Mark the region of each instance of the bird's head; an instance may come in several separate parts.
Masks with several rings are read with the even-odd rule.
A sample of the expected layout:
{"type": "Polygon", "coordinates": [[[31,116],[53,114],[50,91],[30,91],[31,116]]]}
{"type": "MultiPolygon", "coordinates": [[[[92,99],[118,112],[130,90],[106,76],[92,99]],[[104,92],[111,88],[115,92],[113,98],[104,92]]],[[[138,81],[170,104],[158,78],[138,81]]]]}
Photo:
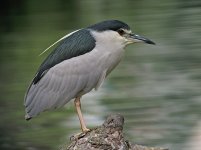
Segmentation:
{"type": "Polygon", "coordinates": [[[107,20],[93,25],[88,27],[88,29],[91,29],[100,33],[98,36],[102,36],[102,38],[109,39],[113,39],[113,41],[117,40],[119,41],[125,46],[129,44],[136,43],[140,43],[138,42],[149,44],[155,44],[155,43],[147,38],[144,37],[133,33],[130,28],[126,23],[116,20],[107,20]]]}

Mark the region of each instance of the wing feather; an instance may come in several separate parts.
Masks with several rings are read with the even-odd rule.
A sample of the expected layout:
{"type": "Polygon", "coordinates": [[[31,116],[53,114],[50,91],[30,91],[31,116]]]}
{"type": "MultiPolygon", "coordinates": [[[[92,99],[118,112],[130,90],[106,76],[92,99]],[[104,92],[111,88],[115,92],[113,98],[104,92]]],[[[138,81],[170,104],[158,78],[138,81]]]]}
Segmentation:
{"type": "Polygon", "coordinates": [[[95,63],[91,63],[91,57],[89,52],[87,54],[67,60],[63,61],[62,63],[58,64],[50,69],[37,84],[31,84],[25,100],[26,111],[28,118],[34,117],[43,111],[47,110],[61,107],[75,97],[80,96],[90,91],[96,87],[97,83],[99,83],[100,79],[103,80],[102,73],[103,69],[95,63]]]}
{"type": "Polygon", "coordinates": [[[90,52],[83,55],[66,60],[56,65],[49,69],[49,70],[36,84],[32,83],[29,88],[25,98],[26,113],[26,120],[36,116],[41,112],[52,109],[61,107],[72,99],[81,96],[90,91],[94,88],[98,88],[101,84],[105,78],[106,72],[107,72],[106,65],[101,62],[107,62],[107,59],[110,59],[108,55],[105,54],[97,55],[96,50],[90,52]]]}
{"type": "Polygon", "coordinates": [[[61,39],[54,44],[60,42],[60,43],[50,54],[44,61],[39,68],[37,72],[35,78],[34,76],[33,83],[35,84],[40,81],[41,78],[47,73],[49,69],[62,62],[63,61],[82,55],[91,51],[92,51],[95,46],[95,40],[88,29],[82,29],[72,33],[69,35],[65,36],[61,39]]]}

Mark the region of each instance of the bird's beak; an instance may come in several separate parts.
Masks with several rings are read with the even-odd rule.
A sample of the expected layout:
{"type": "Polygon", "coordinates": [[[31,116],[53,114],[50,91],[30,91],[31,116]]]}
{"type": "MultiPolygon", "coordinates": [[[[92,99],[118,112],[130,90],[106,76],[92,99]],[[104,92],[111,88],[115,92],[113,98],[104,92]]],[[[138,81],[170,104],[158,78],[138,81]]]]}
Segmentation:
{"type": "Polygon", "coordinates": [[[143,42],[148,44],[152,44],[155,45],[155,43],[147,38],[144,37],[136,34],[131,33],[130,35],[129,33],[129,36],[130,42],[135,43],[139,42],[143,42]]]}

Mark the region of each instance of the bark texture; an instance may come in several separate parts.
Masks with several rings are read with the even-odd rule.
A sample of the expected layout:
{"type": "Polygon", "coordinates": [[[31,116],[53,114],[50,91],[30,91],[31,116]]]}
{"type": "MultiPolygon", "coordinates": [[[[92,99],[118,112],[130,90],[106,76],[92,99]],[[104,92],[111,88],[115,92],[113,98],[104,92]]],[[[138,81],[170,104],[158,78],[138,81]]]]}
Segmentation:
{"type": "Polygon", "coordinates": [[[134,144],[133,144],[129,141],[124,139],[123,132],[124,118],[120,115],[111,115],[109,116],[108,116],[104,123],[100,126],[83,135],[79,135],[79,137],[75,138],[76,137],[71,138],[71,142],[67,144],[65,144],[59,149],[62,150],[169,150],[165,148],[150,147],[134,144]]]}

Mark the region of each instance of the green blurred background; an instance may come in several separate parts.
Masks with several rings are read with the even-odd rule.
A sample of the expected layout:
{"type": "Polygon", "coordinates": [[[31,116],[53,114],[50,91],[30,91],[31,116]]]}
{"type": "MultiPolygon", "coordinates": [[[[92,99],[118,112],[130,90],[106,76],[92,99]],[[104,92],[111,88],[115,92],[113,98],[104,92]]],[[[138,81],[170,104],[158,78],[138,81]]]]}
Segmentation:
{"type": "Polygon", "coordinates": [[[125,118],[125,136],[136,143],[152,146],[160,146],[167,147],[173,150],[198,150],[201,146],[201,35],[201,0],[195,0],[124,0],[27,0],[0,0],[0,111],[1,115],[0,120],[0,150],[50,150],[57,149],[64,142],[68,140],[71,135],[80,131],[79,124],[72,101],[63,108],[52,112],[46,112],[28,122],[24,120],[24,113],[23,98],[26,90],[38,67],[48,53],[41,56],[38,55],[51,44],[63,36],[72,31],[106,19],[116,19],[121,20],[129,24],[135,33],[146,36],[156,42],[157,46],[138,44],[127,47],[125,58],[115,70],[114,70],[98,92],[92,92],[83,97],[83,113],[89,127],[93,127],[101,124],[107,115],[114,113],[121,113],[125,118]]]}

